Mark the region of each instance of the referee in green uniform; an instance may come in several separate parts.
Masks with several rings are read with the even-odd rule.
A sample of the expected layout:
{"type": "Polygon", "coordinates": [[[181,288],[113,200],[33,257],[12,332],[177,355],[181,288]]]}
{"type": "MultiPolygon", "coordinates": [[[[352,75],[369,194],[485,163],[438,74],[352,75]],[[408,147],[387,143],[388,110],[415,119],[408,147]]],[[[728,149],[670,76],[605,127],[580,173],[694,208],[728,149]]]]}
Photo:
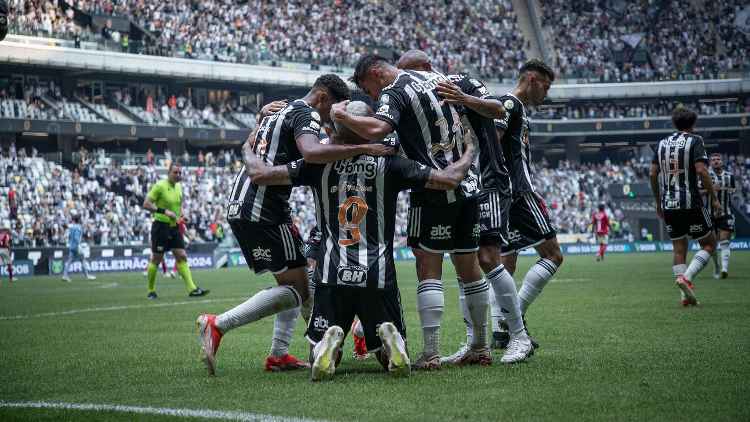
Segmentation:
{"type": "MultiPolygon", "coordinates": [[[[153,221],[151,231],[151,239],[152,257],[147,269],[148,283],[148,299],[157,299],[155,285],[158,268],[166,252],[171,250],[176,260],[177,271],[183,279],[190,297],[204,296],[210,292],[196,286],[192,279],[191,271],[188,264],[183,237],[179,230],[178,223],[180,217],[182,202],[182,191],[180,183],[182,176],[181,166],[173,161],[169,166],[167,179],[160,181],[153,185],[144,201],[143,208],[153,213],[153,221]]],[[[183,222],[188,223],[183,216],[183,222]]]]}

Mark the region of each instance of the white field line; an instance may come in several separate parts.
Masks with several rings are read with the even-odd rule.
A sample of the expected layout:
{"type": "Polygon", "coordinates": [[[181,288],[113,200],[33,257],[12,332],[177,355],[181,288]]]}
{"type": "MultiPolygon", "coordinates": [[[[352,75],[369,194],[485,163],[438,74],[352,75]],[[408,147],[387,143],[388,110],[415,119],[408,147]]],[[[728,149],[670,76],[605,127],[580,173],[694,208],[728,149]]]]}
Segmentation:
{"type": "Polygon", "coordinates": [[[0,320],[16,320],[47,317],[53,317],[71,315],[83,313],[115,311],[135,309],[140,309],[164,307],[200,304],[212,303],[216,302],[237,301],[242,300],[247,298],[236,297],[238,298],[211,299],[188,301],[150,304],[136,305],[127,305],[103,307],[86,308],[55,312],[51,312],[35,314],[0,316],[0,320]]]}
{"type": "Polygon", "coordinates": [[[89,411],[100,412],[116,412],[167,416],[238,421],[257,422],[312,422],[321,421],[306,418],[288,417],[237,411],[226,411],[203,409],[184,409],[131,406],[107,404],[76,403],[33,401],[16,402],[0,401],[0,408],[48,409],[89,411]]]}

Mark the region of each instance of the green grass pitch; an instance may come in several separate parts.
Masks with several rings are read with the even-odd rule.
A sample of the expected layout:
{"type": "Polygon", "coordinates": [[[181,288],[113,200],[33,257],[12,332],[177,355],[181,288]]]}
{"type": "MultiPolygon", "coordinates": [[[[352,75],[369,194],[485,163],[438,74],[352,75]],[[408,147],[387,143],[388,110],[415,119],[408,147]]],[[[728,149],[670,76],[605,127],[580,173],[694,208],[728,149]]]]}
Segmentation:
{"type": "MultiPolygon", "coordinates": [[[[627,420],[750,420],[750,252],[733,252],[730,279],[713,280],[712,264],[697,278],[696,289],[701,307],[682,309],[671,275],[670,254],[611,254],[604,263],[595,263],[592,256],[571,256],[527,314],[530,330],[542,346],[527,363],[510,366],[500,365],[497,351],[493,367],[452,368],[430,373],[413,373],[410,379],[394,379],[381,372],[373,359],[361,363],[351,358],[351,339],[347,339],[344,359],[333,382],[311,384],[308,372],[268,373],[262,370],[273,326],[272,318],[229,332],[218,354],[218,376],[209,378],[199,360],[194,321],[200,312],[221,312],[274,282],[270,276],[256,277],[245,268],[193,272],[200,286],[213,290],[207,298],[187,299],[181,280],[158,278],[159,301],[146,301],[146,282],[141,274],[101,274],[95,282],[76,277],[70,285],[52,277],[26,278],[9,287],[5,279],[0,289],[0,420],[64,420],[161,421],[186,420],[181,417],[101,411],[8,408],[6,403],[36,401],[245,412],[259,417],[294,417],[340,421],[627,420]]],[[[442,331],[442,354],[453,353],[465,336],[457,302],[457,290],[453,269],[445,265],[446,307],[442,331]]],[[[413,358],[422,347],[415,302],[415,273],[412,261],[397,264],[413,358]]],[[[307,356],[301,320],[291,350],[295,355],[307,356]]],[[[522,258],[516,278],[520,280],[533,260],[522,258]]]]}

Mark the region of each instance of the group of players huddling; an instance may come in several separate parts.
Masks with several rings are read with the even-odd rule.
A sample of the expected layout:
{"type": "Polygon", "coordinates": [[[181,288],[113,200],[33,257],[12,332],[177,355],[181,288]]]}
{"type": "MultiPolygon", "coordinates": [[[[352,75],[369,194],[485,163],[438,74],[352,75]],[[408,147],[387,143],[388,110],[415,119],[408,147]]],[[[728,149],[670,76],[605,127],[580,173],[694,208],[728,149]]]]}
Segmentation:
{"type": "Polygon", "coordinates": [[[405,53],[395,66],[376,54],[360,58],[351,81],[373,101],[352,101],[348,85],[336,75],[321,75],[305,97],[288,103],[271,103],[262,109],[262,121],[243,148],[244,167],[235,180],[227,206],[228,219],[245,257],[256,273],[273,272],[278,285],[261,291],[243,303],[219,315],[201,314],[197,321],[203,360],[210,374],[215,374],[217,352],[222,338],[230,330],[276,314],[270,357],[266,361],[267,370],[287,370],[311,366],[287,352],[299,313],[308,321],[306,337],[311,342],[312,380],[321,380],[334,374],[345,335],[357,317],[368,352],[374,354],[389,372],[403,376],[414,370],[437,370],[443,365],[492,364],[492,358],[487,331],[488,308],[492,308],[492,346],[505,349],[501,363],[526,361],[538,346],[527,333],[523,316],[564,260],[543,201],[536,193],[531,179],[528,108],[542,103],[554,79],[554,72],[540,60],[529,60],[521,69],[516,90],[501,96],[492,96],[482,82],[467,75],[445,75],[433,68],[427,55],[419,50],[405,53]],[[405,327],[393,256],[397,193],[411,189],[408,219],[408,244],[414,252],[418,279],[417,306],[423,334],[423,351],[413,363],[407,352],[405,327]],[[440,358],[439,333],[444,307],[442,261],[447,252],[457,273],[461,311],[467,327],[467,343],[452,356],[440,358]],[[301,236],[292,222],[288,200],[292,186],[310,186],[314,194],[320,241],[307,255],[316,265],[309,281],[301,236]],[[534,246],[541,257],[525,275],[522,287],[517,292],[513,276],[519,251],[534,246]]]}

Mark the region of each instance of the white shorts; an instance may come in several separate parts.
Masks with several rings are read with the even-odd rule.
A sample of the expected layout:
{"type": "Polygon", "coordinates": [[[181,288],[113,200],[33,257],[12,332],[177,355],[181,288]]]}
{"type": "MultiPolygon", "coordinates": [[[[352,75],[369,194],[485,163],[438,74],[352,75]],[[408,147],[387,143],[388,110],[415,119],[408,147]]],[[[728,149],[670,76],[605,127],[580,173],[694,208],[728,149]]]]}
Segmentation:
{"type": "Polygon", "coordinates": [[[596,238],[597,244],[608,244],[608,235],[596,235],[596,238]]]}
{"type": "Polygon", "coordinates": [[[0,261],[2,265],[6,265],[11,263],[11,254],[9,249],[7,248],[0,248],[0,261]]]}

